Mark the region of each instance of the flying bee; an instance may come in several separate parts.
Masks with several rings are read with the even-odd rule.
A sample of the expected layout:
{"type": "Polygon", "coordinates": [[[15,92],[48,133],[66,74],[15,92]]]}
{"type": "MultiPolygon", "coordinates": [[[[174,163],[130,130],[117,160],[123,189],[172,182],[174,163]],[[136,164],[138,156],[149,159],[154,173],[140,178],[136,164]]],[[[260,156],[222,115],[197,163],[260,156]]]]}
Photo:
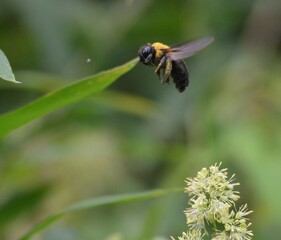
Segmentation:
{"type": "Polygon", "coordinates": [[[164,84],[169,83],[169,78],[171,74],[175,85],[179,92],[183,92],[189,83],[189,73],[187,67],[182,59],[188,58],[193,55],[198,51],[206,47],[214,41],[214,37],[206,37],[194,41],[177,45],[171,46],[166,45],[158,42],[151,44],[149,43],[141,47],[138,52],[139,59],[143,64],[151,66],[156,66],[155,72],[160,80],[160,70],[163,69],[163,76],[160,83],[164,84]]]}

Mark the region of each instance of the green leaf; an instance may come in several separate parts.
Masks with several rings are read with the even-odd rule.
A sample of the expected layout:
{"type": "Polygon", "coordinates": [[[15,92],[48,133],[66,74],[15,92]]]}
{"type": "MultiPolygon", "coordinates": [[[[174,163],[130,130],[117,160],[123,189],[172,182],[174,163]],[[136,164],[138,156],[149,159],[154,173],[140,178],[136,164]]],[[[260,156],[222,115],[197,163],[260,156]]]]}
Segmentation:
{"type": "Polygon", "coordinates": [[[43,230],[53,223],[61,218],[64,214],[80,210],[83,210],[96,207],[114,204],[121,203],[136,201],[152,198],[159,197],[165,195],[169,193],[182,191],[182,189],[176,188],[171,189],[166,189],[143,192],[131,194],[124,194],[108,196],[100,197],[79,202],[59,212],[55,213],[44,219],[23,236],[19,240],[27,240],[31,238],[35,234],[43,230]]]}
{"type": "Polygon", "coordinates": [[[15,83],[21,83],[17,81],[16,80],[8,60],[3,51],[0,48],[0,78],[5,79],[3,80],[9,81],[15,83]]]}
{"type": "MultiPolygon", "coordinates": [[[[158,106],[156,106],[156,102],[142,96],[131,94],[126,92],[122,92],[115,90],[110,90],[106,89],[106,91],[102,91],[101,93],[94,95],[86,100],[92,104],[96,104],[129,114],[131,114],[142,117],[151,117],[158,114],[157,113],[158,106]]],[[[66,84],[67,80],[61,77],[40,72],[25,71],[17,72],[18,79],[21,79],[25,84],[21,86],[20,90],[31,91],[40,94],[45,94],[53,89],[61,87],[66,84]]],[[[4,86],[0,90],[4,91],[13,89],[18,86],[9,84],[4,86]]]]}
{"type": "Polygon", "coordinates": [[[107,71],[101,72],[93,76],[88,77],[77,82],[64,87],[50,93],[42,97],[27,105],[6,114],[0,116],[0,137],[4,137],[12,131],[35,119],[36,119],[46,114],[76,102],[92,94],[97,93],[106,88],[122,75],[130,70],[135,66],[138,61],[139,60],[135,59],[127,63],[107,71]]]}

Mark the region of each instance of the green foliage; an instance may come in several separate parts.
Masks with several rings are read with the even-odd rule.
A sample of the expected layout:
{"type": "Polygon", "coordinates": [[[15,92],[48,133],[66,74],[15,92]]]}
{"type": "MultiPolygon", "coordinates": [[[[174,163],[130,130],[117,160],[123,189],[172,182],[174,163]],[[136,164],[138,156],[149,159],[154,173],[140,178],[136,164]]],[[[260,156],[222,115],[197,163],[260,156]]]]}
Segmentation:
{"type": "Polygon", "coordinates": [[[102,72],[96,75],[88,77],[70,85],[59,89],[53,92],[51,92],[37,100],[21,108],[1,116],[0,117],[0,138],[5,136],[12,131],[29,122],[48,113],[52,112],[58,109],[74,103],[92,94],[98,93],[102,90],[107,87],[117,79],[123,74],[130,70],[137,63],[136,59],[128,63],[110,70],[102,72]]]}
{"type": "Polygon", "coordinates": [[[39,232],[43,230],[53,223],[61,218],[64,214],[69,213],[80,210],[86,210],[86,209],[115,204],[126,203],[134,201],[138,201],[151,198],[160,197],[167,194],[171,193],[175,191],[180,191],[177,189],[171,189],[169,190],[157,190],[145,192],[136,193],[132,194],[121,194],[117,195],[100,197],[98,198],[85,200],[77,203],[59,212],[55,213],[48,217],[43,220],[22,237],[19,239],[23,240],[27,240],[31,238],[34,234],[39,232]]]}
{"type": "MultiPolygon", "coordinates": [[[[0,5],[0,47],[8,57],[16,77],[23,84],[14,84],[0,79],[0,163],[0,216],[1,220],[0,240],[18,239],[47,216],[76,202],[101,196],[171,187],[184,185],[183,180],[186,176],[194,176],[199,169],[221,161],[231,176],[234,171],[241,184],[238,189],[243,199],[254,212],[251,218],[255,240],[274,239],[281,234],[281,192],[277,183],[281,182],[280,96],[281,88],[279,43],[280,1],[245,0],[231,1],[220,0],[214,1],[194,0],[158,1],[154,0],[132,1],[54,1],[41,1],[1,0],[0,5]],[[216,41],[203,51],[185,61],[189,70],[190,84],[183,94],[177,92],[172,81],[169,85],[162,86],[153,69],[139,64],[133,69],[134,61],[116,71],[112,67],[135,57],[141,45],[158,41],[171,45],[209,35],[215,36],[216,41]],[[97,89],[94,81],[101,78],[104,80],[97,89]],[[92,77],[78,81],[83,75],[92,77]],[[87,79],[94,84],[86,85],[87,79]],[[100,72],[105,69],[112,69],[107,72],[100,72]]],[[[126,239],[135,240],[168,239],[171,235],[175,236],[186,227],[182,213],[187,201],[185,195],[168,194],[163,198],[124,204],[109,205],[89,211],[78,211],[49,219],[54,224],[39,231],[35,239],[99,240],[126,239]]]]}

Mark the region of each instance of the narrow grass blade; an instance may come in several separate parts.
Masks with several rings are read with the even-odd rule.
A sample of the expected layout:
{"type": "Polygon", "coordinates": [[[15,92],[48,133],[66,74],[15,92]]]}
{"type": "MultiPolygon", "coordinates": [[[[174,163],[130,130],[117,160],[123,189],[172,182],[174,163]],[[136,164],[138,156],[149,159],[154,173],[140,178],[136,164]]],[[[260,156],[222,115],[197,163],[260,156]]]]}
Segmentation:
{"type": "Polygon", "coordinates": [[[30,231],[20,238],[18,239],[21,240],[26,240],[31,239],[32,236],[41,231],[42,231],[50,225],[61,218],[64,214],[65,213],[56,213],[58,214],[54,214],[46,218],[41,222],[30,230],[30,231]]]}
{"type": "Polygon", "coordinates": [[[182,191],[182,189],[175,188],[173,189],[167,189],[150,191],[130,194],[124,194],[108,196],[100,197],[83,201],[76,203],[65,209],[48,217],[44,219],[23,236],[19,240],[26,240],[30,239],[35,234],[43,230],[62,217],[64,214],[80,210],[83,210],[96,207],[114,204],[131,202],[138,201],[151,198],[160,197],[170,193],[175,192],[182,191]]]}
{"type": "Polygon", "coordinates": [[[107,71],[101,72],[93,76],[88,77],[77,82],[61,88],[48,94],[29,104],[6,114],[0,116],[0,137],[4,137],[12,131],[35,119],[36,119],[46,114],[76,102],[92,94],[97,93],[104,89],[114,82],[118,78],[130,70],[136,65],[138,59],[135,59],[125,64],[107,71]]]}

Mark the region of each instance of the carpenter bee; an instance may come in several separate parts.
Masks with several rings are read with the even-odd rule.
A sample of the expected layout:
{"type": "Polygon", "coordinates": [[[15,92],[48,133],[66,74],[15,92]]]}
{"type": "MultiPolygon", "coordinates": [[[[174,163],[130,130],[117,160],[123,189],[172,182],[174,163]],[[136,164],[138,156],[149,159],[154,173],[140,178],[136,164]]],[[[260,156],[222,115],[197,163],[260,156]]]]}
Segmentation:
{"type": "Polygon", "coordinates": [[[179,92],[183,92],[189,83],[189,73],[187,67],[182,59],[188,58],[193,55],[198,51],[206,47],[214,41],[214,37],[206,37],[191,42],[170,46],[157,42],[151,44],[149,43],[143,46],[139,49],[138,54],[139,59],[143,64],[151,66],[156,66],[155,72],[160,80],[160,70],[163,69],[163,76],[160,83],[164,84],[169,83],[169,78],[171,74],[175,85],[179,92]]]}

